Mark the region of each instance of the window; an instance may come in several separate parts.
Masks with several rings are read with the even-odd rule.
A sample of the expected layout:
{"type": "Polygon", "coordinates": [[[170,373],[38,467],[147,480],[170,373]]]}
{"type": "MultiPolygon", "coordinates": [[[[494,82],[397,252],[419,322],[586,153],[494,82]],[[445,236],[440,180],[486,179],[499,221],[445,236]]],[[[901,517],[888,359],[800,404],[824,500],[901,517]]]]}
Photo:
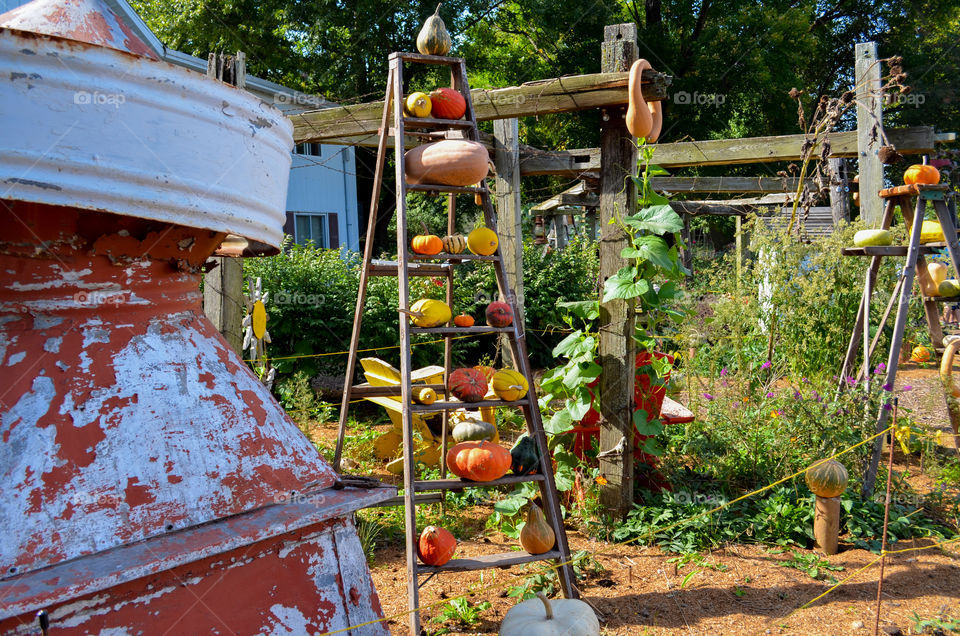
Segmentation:
{"type": "Polygon", "coordinates": [[[322,157],[322,145],[318,143],[303,143],[301,144],[296,144],[294,151],[297,155],[311,156],[318,157],[322,157]]]}
{"type": "Polygon", "coordinates": [[[321,214],[294,213],[294,239],[296,243],[305,245],[308,241],[312,241],[315,247],[321,247],[326,248],[330,246],[328,238],[327,227],[327,215],[321,214]]]}

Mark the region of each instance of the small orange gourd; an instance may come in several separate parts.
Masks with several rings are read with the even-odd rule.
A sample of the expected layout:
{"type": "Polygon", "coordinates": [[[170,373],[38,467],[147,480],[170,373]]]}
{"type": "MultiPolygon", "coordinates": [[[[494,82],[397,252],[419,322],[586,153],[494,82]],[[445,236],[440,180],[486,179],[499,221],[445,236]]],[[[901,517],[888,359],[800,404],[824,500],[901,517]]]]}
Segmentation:
{"type": "Polygon", "coordinates": [[[467,314],[460,314],[453,318],[454,324],[459,327],[470,327],[474,325],[475,321],[473,317],[467,314]]]}
{"type": "Polygon", "coordinates": [[[443,242],[438,236],[430,234],[428,229],[425,224],[421,223],[423,230],[423,235],[415,235],[411,243],[411,248],[415,253],[425,255],[435,255],[440,253],[443,249],[443,242]]]}
{"type": "Polygon", "coordinates": [[[556,541],[555,533],[546,520],[541,509],[536,504],[531,503],[526,516],[526,522],[520,533],[519,540],[524,550],[531,554],[542,554],[552,549],[556,541]]]}
{"type": "Polygon", "coordinates": [[[455,551],[457,543],[453,535],[445,529],[435,526],[428,526],[421,533],[418,543],[418,556],[424,564],[432,566],[441,566],[449,562],[455,551]]]}
{"type": "Polygon", "coordinates": [[[448,467],[456,475],[464,479],[481,482],[492,481],[504,476],[510,468],[512,461],[509,451],[500,445],[485,441],[469,441],[459,443],[449,450],[446,458],[448,467]]]}
{"type": "Polygon", "coordinates": [[[904,183],[908,185],[915,184],[933,185],[939,183],[940,179],[940,173],[936,168],[930,165],[922,164],[911,165],[904,173],[904,183]]]}

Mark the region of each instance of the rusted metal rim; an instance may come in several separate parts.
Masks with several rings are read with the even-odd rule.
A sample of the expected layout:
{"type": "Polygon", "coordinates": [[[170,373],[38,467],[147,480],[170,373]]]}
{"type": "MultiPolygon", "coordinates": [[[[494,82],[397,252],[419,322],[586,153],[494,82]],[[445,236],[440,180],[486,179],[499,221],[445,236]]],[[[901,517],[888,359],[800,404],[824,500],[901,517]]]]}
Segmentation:
{"type": "Polygon", "coordinates": [[[168,63],[68,39],[0,27],[0,102],[4,103],[4,125],[0,131],[0,198],[28,201],[116,213],[237,235],[248,240],[247,254],[276,253],[281,243],[292,146],[292,124],[279,110],[244,91],[168,63]]]}

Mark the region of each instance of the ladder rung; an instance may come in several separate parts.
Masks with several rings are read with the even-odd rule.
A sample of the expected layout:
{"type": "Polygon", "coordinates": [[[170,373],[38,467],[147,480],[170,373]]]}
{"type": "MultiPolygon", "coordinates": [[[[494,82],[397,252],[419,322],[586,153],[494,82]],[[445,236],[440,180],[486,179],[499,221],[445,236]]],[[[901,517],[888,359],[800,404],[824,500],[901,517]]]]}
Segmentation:
{"type": "MultiPolygon", "coordinates": [[[[401,385],[380,386],[356,385],[351,388],[351,396],[359,398],[364,397],[384,397],[401,396],[401,385]]],[[[410,386],[414,389],[430,388],[437,392],[446,392],[446,387],[442,384],[428,384],[414,383],[410,386]]]]}
{"type": "Polygon", "coordinates": [[[431,184],[407,184],[407,189],[417,191],[444,193],[461,193],[486,194],[486,190],[472,186],[455,186],[431,184]]]}
{"type": "Polygon", "coordinates": [[[473,260],[488,261],[495,261],[499,260],[499,255],[480,255],[463,253],[461,254],[451,254],[423,255],[411,254],[408,256],[409,260],[414,261],[442,260],[451,261],[473,260]]]}
{"type": "Polygon", "coordinates": [[[390,57],[397,57],[406,62],[413,62],[429,64],[446,65],[452,66],[459,65],[463,62],[463,58],[444,56],[426,55],[417,53],[403,52],[398,52],[390,54],[390,57]]]}
{"type": "Polygon", "coordinates": [[[539,482],[544,480],[543,474],[536,474],[534,475],[514,475],[503,477],[499,479],[485,482],[480,482],[458,479],[421,480],[414,483],[414,491],[418,492],[438,490],[463,490],[467,488],[484,488],[515,484],[535,481],[539,482]]]}
{"type": "MultiPolygon", "coordinates": [[[[908,252],[908,246],[891,245],[891,246],[846,247],[841,249],[841,253],[846,256],[906,256],[908,252]]],[[[919,246],[919,254],[932,254],[946,246],[941,242],[939,243],[927,243],[919,246]]]]}
{"type": "MultiPolygon", "coordinates": [[[[443,500],[443,493],[437,492],[433,492],[415,496],[415,505],[439,503],[443,500]]],[[[403,495],[399,495],[388,499],[380,501],[368,507],[372,508],[379,507],[393,507],[405,505],[405,500],[403,495]]]]}
{"type": "Polygon", "coordinates": [[[880,190],[878,194],[881,198],[890,198],[900,196],[914,196],[924,192],[945,192],[949,190],[949,185],[945,184],[910,184],[908,185],[902,185],[880,190]]]}
{"type": "Polygon", "coordinates": [[[960,296],[954,296],[950,297],[946,296],[922,296],[922,300],[926,302],[951,303],[960,303],[960,296]]]}
{"type": "Polygon", "coordinates": [[[404,122],[405,128],[437,128],[448,127],[473,128],[475,123],[471,120],[461,119],[457,120],[425,117],[427,118],[404,117],[404,122]]]}
{"type": "Polygon", "coordinates": [[[496,333],[513,333],[513,327],[500,328],[488,326],[474,326],[472,327],[457,327],[411,328],[411,333],[420,334],[441,334],[448,335],[471,334],[496,333]]]}
{"type": "Polygon", "coordinates": [[[542,554],[534,555],[523,552],[511,552],[460,559],[452,559],[442,566],[429,566],[418,564],[417,568],[418,574],[424,574],[447,571],[469,571],[505,567],[544,560],[559,559],[560,555],[559,550],[552,550],[542,554]]]}
{"type": "MultiPolygon", "coordinates": [[[[453,267],[448,263],[412,263],[407,265],[407,271],[409,275],[418,276],[445,276],[453,267]]],[[[399,271],[399,264],[395,261],[373,261],[370,266],[369,273],[375,276],[397,276],[399,271]]]]}
{"type": "Polygon", "coordinates": [[[411,411],[416,412],[464,409],[473,410],[486,407],[499,407],[524,406],[529,403],[525,400],[512,401],[494,400],[483,400],[476,402],[442,401],[437,401],[430,405],[425,405],[415,404],[411,405],[411,411]]]}

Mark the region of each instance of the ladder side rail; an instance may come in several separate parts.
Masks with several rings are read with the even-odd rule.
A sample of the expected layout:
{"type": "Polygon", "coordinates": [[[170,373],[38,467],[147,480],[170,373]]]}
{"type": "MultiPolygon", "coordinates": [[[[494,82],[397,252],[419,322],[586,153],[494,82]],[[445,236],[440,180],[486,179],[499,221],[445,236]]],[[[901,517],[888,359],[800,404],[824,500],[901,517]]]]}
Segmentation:
{"type": "MultiPolygon", "coordinates": [[[[420,629],[417,551],[416,504],[414,487],[415,469],[411,402],[412,396],[411,383],[410,321],[408,314],[399,314],[401,391],[404,474],[404,511],[408,599],[411,611],[408,618],[411,634],[420,634],[420,629]]],[[[403,60],[399,54],[391,54],[389,59],[393,77],[392,89],[394,97],[393,109],[395,140],[398,279],[398,305],[400,309],[409,309],[410,303],[408,268],[409,260],[407,240],[406,195],[407,190],[404,163],[403,83],[402,78],[403,60]]],[[[389,132],[384,130],[381,135],[386,136],[389,132]]]]}
{"type": "MultiPolygon", "coordinates": [[[[912,220],[907,259],[901,274],[903,281],[894,327],[894,331],[887,362],[885,384],[893,388],[898,370],[900,352],[909,310],[909,304],[917,260],[920,249],[920,238],[925,206],[924,198],[918,196],[913,218],[909,219],[909,198],[904,199],[901,207],[905,220],[912,220]]],[[[873,491],[882,449],[883,435],[874,440],[868,467],[865,473],[862,493],[866,496],[873,491]]],[[[879,410],[875,432],[879,433],[885,429],[889,412],[882,404],[879,410]]]]}
{"type": "Polygon", "coordinates": [[[953,216],[944,200],[938,199],[933,201],[934,207],[941,225],[944,235],[947,251],[954,269],[954,276],[960,278],[960,243],[958,243],[958,238],[957,229],[953,221],[953,216]]]}
{"type": "MultiPolygon", "coordinates": [[[[367,285],[370,272],[379,202],[385,164],[387,137],[385,133],[380,136],[373,183],[363,259],[345,376],[333,465],[334,470],[339,473],[345,436],[348,411],[352,395],[363,312],[366,296],[367,285]]],[[[387,86],[380,130],[385,131],[389,122],[392,82],[392,71],[388,71],[387,86]]]]}

